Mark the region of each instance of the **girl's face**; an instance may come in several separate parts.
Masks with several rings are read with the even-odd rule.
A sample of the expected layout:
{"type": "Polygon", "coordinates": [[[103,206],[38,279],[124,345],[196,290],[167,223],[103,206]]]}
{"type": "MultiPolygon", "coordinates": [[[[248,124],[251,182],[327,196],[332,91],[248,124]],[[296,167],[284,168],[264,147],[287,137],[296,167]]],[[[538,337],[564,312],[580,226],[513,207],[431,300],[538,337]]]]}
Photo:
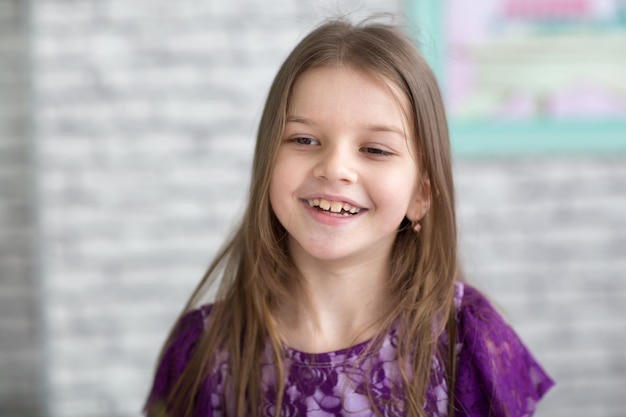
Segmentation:
{"type": "Polygon", "coordinates": [[[295,84],[288,111],[285,128],[270,182],[270,200],[273,211],[289,235],[289,246],[296,265],[309,261],[371,262],[376,260],[387,261],[399,226],[405,215],[411,219],[419,219],[428,207],[424,189],[420,184],[414,139],[405,116],[408,106],[406,98],[392,84],[386,85],[348,66],[313,68],[301,75],[295,84]]]}

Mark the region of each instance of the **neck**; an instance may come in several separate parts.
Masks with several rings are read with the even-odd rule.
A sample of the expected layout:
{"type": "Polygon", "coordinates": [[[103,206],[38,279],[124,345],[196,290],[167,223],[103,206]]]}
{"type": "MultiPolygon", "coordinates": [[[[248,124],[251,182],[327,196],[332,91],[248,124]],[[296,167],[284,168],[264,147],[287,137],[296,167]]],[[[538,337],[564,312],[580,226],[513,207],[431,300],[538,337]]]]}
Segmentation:
{"type": "Polygon", "coordinates": [[[386,284],[388,277],[388,255],[383,257],[349,265],[332,262],[296,259],[296,264],[303,277],[304,286],[296,294],[295,310],[283,311],[279,317],[280,327],[287,345],[300,350],[313,353],[327,352],[345,348],[369,339],[376,334],[381,320],[388,313],[389,303],[389,296],[386,284]]]}

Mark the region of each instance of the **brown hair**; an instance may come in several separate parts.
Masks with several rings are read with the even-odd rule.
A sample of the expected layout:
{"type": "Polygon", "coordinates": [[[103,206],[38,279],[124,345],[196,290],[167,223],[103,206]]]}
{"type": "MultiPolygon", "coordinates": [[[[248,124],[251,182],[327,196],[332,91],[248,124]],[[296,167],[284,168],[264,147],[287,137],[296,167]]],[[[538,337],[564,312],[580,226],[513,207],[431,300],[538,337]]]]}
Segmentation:
{"type": "MultiPolygon", "coordinates": [[[[183,312],[197,306],[212,283],[221,278],[219,290],[206,327],[186,367],[164,402],[165,408],[174,415],[191,416],[194,404],[194,398],[218,351],[228,351],[231,395],[236,416],[258,416],[262,402],[260,366],[261,356],[269,339],[277,376],[277,404],[281,403],[283,390],[282,347],[273,314],[280,303],[293,303],[291,287],[300,285],[299,276],[290,258],[285,239],[286,232],[273,213],[269,201],[269,187],[273,164],[284,128],[291,91],[298,77],[309,69],[322,66],[348,65],[374,78],[393,83],[408,98],[412,135],[416,142],[417,161],[422,177],[430,182],[431,207],[422,220],[422,231],[416,235],[405,218],[399,228],[392,252],[389,286],[394,308],[381,324],[381,333],[397,322],[401,336],[397,350],[407,416],[424,417],[424,403],[433,365],[433,354],[439,354],[438,340],[447,325],[453,324],[453,291],[457,270],[455,206],[447,124],[441,95],[433,73],[408,36],[395,26],[369,20],[357,25],[340,19],[324,23],[309,34],[294,49],[279,70],[270,89],[259,126],[253,163],[248,205],[241,224],[216,257],[191,297],[183,312]]],[[[449,371],[449,401],[453,404],[453,375],[449,371]]]]}

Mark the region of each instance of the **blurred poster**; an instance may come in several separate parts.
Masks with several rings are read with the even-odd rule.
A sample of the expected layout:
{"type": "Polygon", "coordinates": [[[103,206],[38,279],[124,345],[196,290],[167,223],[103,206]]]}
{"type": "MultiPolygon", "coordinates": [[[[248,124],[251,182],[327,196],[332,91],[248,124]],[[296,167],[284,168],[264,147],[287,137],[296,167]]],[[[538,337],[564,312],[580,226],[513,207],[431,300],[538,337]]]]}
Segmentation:
{"type": "Polygon", "coordinates": [[[446,54],[444,68],[446,79],[446,100],[452,116],[458,120],[502,120],[533,121],[538,119],[587,120],[624,120],[626,116],[626,0],[483,0],[479,1],[447,0],[445,10],[446,54]]]}

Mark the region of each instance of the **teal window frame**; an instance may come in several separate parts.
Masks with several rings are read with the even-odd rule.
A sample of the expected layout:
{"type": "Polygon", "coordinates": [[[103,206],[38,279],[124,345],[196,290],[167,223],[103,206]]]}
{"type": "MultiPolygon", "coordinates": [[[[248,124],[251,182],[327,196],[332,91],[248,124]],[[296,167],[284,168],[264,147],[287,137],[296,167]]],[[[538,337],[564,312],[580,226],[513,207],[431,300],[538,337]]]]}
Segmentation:
{"type": "MultiPolygon", "coordinates": [[[[455,155],[466,156],[483,156],[498,155],[502,156],[521,155],[605,155],[626,154],[626,116],[625,119],[588,121],[576,120],[553,120],[543,119],[520,122],[472,122],[449,119],[450,139],[455,155]]],[[[446,78],[443,61],[445,32],[443,14],[446,0],[405,0],[406,11],[415,30],[414,36],[422,53],[433,69],[444,92],[446,78]]]]}

